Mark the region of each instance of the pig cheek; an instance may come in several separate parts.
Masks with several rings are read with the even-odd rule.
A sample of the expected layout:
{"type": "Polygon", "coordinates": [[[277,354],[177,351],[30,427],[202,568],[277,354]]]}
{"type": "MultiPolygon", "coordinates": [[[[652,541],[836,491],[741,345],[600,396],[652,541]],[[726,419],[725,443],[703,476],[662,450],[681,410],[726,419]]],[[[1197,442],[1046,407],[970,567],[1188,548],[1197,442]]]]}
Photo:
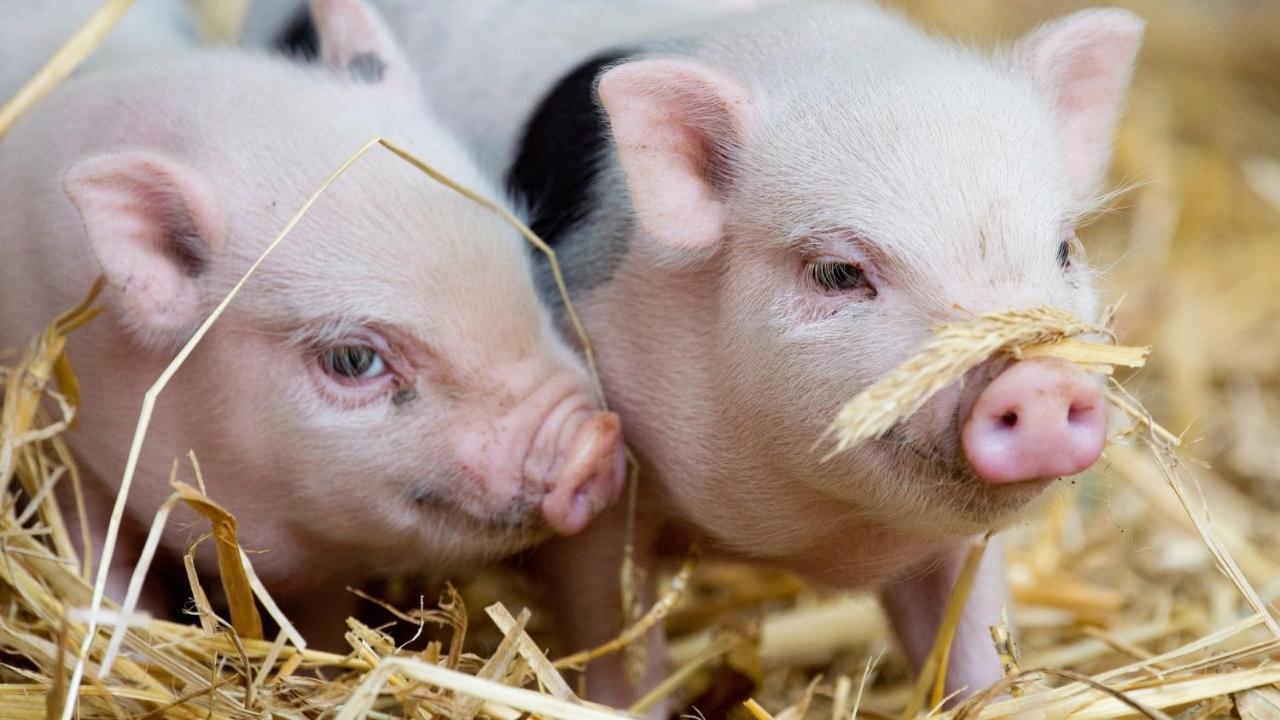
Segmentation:
{"type": "Polygon", "coordinates": [[[846,495],[851,488],[857,492],[856,506],[862,515],[886,526],[900,529],[922,537],[933,538],[960,537],[983,529],[955,510],[957,489],[951,484],[920,471],[922,466],[916,457],[893,445],[893,439],[868,442],[850,453],[844,468],[847,477],[857,481],[846,485],[846,495]]]}
{"type": "MultiPolygon", "coordinates": [[[[795,387],[806,389],[793,395],[795,406],[789,417],[811,419],[795,428],[790,444],[804,453],[796,461],[815,465],[820,454],[807,452],[845,402],[871,385],[909,355],[912,339],[905,337],[900,325],[896,328],[877,312],[853,321],[847,317],[842,323],[793,328],[783,342],[784,371],[795,387]]],[[[896,425],[885,439],[870,441],[815,468],[814,477],[823,484],[821,490],[888,517],[917,515],[935,503],[937,493],[946,491],[932,477],[921,477],[919,456],[952,457],[960,445],[954,425],[954,410],[960,391],[949,387],[918,413],[896,425]]]]}
{"type": "Polygon", "coordinates": [[[911,416],[902,420],[890,433],[894,440],[911,446],[924,454],[936,456],[939,461],[954,464],[961,458],[959,429],[964,426],[960,415],[966,403],[965,398],[976,397],[975,388],[981,384],[966,379],[945,388],[932,397],[921,409],[911,416]]]}
{"type": "Polygon", "coordinates": [[[392,494],[384,484],[392,474],[408,475],[414,472],[412,459],[425,455],[431,434],[420,430],[421,425],[409,412],[418,400],[397,407],[389,385],[370,399],[353,400],[336,396],[323,385],[331,384],[310,354],[285,359],[264,346],[253,351],[232,353],[232,357],[269,358],[266,366],[276,369],[271,372],[241,368],[241,377],[262,379],[246,386],[244,409],[237,425],[256,438],[270,438],[271,448],[260,448],[261,456],[273,456],[281,482],[294,477],[312,497],[339,503],[360,504],[362,495],[381,504],[383,496],[392,494]],[[350,479],[363,478],[359,487],[345,485],[350,479]],[[299,361],[307,365],[305,372],[297,372],[299,361]],[[410,466],[392,471],[401,464],[410,466]]]}
{"type": "Polygon", "coordinates": [[[318,488],[317,501],[332,504],[363,504],[367,520],[398,527],[418,538],[424,521],[434,525],[444,524],[473,540],[504,534],[517,543],[528,518],[515,516],[522,506],[518,475],[508,469],[519,466],[507,456],[513,446],[505,429],[476,418],[475,398],[467,396],[450,384],[435,383],[431,377],[419,377],[415,383],[387,383],[381,389],[356,392],[349,398],[318,370],[312,371],[313,387],[309,393],[298,391],[293,401],[294,422],[303,421],[302,431],[314,449],[309,458],[318,477],[361,477],[360,488],[350,488],[350,495],[332,498],[329,488],[318,488]],[[511,476],[517,479],[509,487],[502,482],[511,476]],[[459,520],[458,512],[477,522],[459,520]]]}
{"type": "Polygon", "coordinates": [[[366,532],[372,526],[408,534],[410,540],[416,538],[422,519],[421,509],[413,501],[427,488],[435,495],[448,495],[452,487],[439,488],[443,478],[450,478],[447,448],[431,439],[437,436],[433,429],[393,409],[389,400],[357,409],[341,409],[311,400],[304,409],[296,403],[286,415],[290,418],[276,427],[286,428],[285,457],[280,458],[282,480],[295,483],[297,502],[292,505],[294,514],[305,522],[324,517],[332,532],[360,545],[367,543],[366,532]]]}
{"type": "Polygon", "coordinates": [[[810,468],[800,477],[821,493],[846,501],[857,513],[892,521],[898,525],[918,525],[920,516],[938,505],[936,483],[912,473],[921,466],[906,459],[900,444],[904,439],[917,442],[955,435],[948,430],[953,417],[941,409],[955,401],[933,404],[934,416],[914,418],[898,428],[898,438],[867,443],[820,465],[815,445],[841,406],[857,393],[874,383],[908,356],[927,332],[906,330],[921,324],[892,292],[882,293],[876,301],[863,302],[838,299],[822,305],[775,269],[786,258],[775,258],[776,264],[757,269],[778,288],[771,302],[761,303],[760,280],[733,276],[733,305],[749,318],[772,318],[767,329],[734,313],[739,319],[729,337],[742,340],[728,358],[725,371],[769,398],[743,402],[735,427],[754,427],[768,437],[753,440],[777,445],[782,457],[791,457],[791,468],[810,468]],[[818,310],[839,305],[835,315],[818,310]],[[767,428],[760,427],[762,417],[771,417],[767,428]],[[762,355],[761,348],[773,348],[771,355],[762,355]]]}
{"type": "MultiPolygon", "coordinates": [[[[535,489],[526,487],[521,469],[523,459],[517,449],[528,444],[519,439],[516,429],[503,422],[472,421],[464,424],[461,432],[454,430],[449,454],[458,471],[459,480],[467,484],[464,492],[477,500],[477,514],[495,517],[525,506],[529,508],[525,522],[531,518],[536,502],[521,503],[534,494],[535,489]]],[[[517,518],[507,517],[508,522],[517,518]]]]}

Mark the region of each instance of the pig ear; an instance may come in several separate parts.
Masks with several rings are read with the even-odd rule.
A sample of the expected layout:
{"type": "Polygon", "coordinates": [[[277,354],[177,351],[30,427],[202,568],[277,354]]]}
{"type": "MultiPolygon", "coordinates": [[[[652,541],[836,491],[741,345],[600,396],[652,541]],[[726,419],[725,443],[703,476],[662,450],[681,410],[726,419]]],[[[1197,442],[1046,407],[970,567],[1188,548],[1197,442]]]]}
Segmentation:
{"type": "Polygon", "coordinates": [[[379,15],[362,0],[312,0],[312,13],[320,46],[320,56],[325,65],[357,82],[373,85],[383,85],[416,99],[420,91],[419,85],[398,45],[379,15]]]}
{"type": "Polygon", "coordinates": [[[1096,193],[1105,175],[1111,154],[1112,139],[1122,110],[1144,31],[1144,22],[1130,12],[1119,9],[1099,9],[1078,12],[1041,27],[1019,42],[1014,57],[1053,104],[1061,134],[1066,165],[1074,193],[1082,202],[1096,193]]]}
{"type": "Polygon", "coordinates": [[[645,232],[660,243],[673,249],[698,250],[713,247],[723,234],[723,172],[727,154],[741,139],[750,100],[745,90],[734,81],[710,69],[686,60],[652,59],[626,63],[604,72],[598,83],[598,95],[607,114],[620,161],[640,224],[645,232]]]}
{"type": "Polygon", "coordinates": [[[159,156],[140,151],[94,157],[76,164],[64,177],[63,187],[82,217],[89,243],[109,281],[117,291],[126,321],[141,333],[146,341],[157,344],[179,339],[203,313],[202,293],[212,260],[213,250],[221,234],[218,214],[212,193],[197,172],[159,156]]]}

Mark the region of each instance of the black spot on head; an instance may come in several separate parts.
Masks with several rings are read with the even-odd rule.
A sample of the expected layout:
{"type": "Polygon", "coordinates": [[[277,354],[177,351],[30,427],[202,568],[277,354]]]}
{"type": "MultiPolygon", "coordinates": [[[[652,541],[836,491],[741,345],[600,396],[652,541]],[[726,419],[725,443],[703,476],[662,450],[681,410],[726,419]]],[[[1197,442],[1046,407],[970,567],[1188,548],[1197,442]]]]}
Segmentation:
{"type": "Polygon", "coordinates": [[[1067,241],[1062,241],[1059,246],[1057,252],[1057,261],[1060,267],[1067,270],[1070,266],[1070,243],[1067,241]]]}
{"type": "Polygon", "coordinates": [[[348,62],[347,69],[354,81],[370,84],[375,84],[381,82],[385,74],[386,64],[377,54],[370,52],[364,52],[356,55],[348,62]]]}
{"type": "Polygon", "coordinates": [[[418,394],[415,388],[403,388],[393,392],[392,399],[393,404],[399,407],[403,407],[417,398],[418,394]]]}
{"type": "Polygon", "coordinates": [[[309,61],[317,58],[319,54],[319,41],[317,29],[313,21],[308,7],[304,6],[299,11],[285,27],[275,41],[274,45],[277,50],[296,59],[309,61]]]}
{"type": "Polygon", "coordinates": [[[508,189],[531,209],[530,228],[551,245],[585,218],[592,205],[590,190],[601,170],[609,139],[606,119],[596,100],[595,83],[603,68],[629,56],[624,52],[610,52],[587,61],[564,77],[544,98],[527,123],[517,156],[507,175],[508,189]]]}

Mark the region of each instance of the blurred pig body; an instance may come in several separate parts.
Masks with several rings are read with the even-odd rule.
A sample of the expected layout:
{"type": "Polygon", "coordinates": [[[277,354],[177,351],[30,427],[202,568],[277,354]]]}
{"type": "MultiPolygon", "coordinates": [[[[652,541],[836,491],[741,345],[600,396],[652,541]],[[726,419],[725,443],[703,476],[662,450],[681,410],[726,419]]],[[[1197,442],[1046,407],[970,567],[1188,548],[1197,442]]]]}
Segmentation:
{"type": "MultiPolygon", "coordinates": [[[[925,658],[957,572],[966,538],[1007,524],[1056,477],[1082,471],[1097,459],[1106,435],[1097,383],[1073,367],[1049,362],[987,363],[879,439],[822,463],[814,446],[843,402],[910,356],[939,324],[986,312],[1050,305],[1093,320],[1099,306],[1073,230],[1095,203],[1142,32],[1142,21],[1119,10],[1086,11],[1045,26],[992,58],[928,36],[893,14],[864,2],[782,3],[651,39],[655,21],[636,3],[487,3],[484,23],[466,22],[467,2],[422,6],[386,0],[393,25],[431,92],[454,100],[440,104],[447,120],[466,128],[530,210],[532,226],[555,246],[596,350],[608,394],[645,466],[640,522],[642,538],[699,540],[710,551],[779,565],[839,587],[878,587],[907,653],[917,664],[925,658]],[[589,39],[596,28],[633,28],[635,35],[589,39]],[[443,12],[451,21],[423,29],[443,12]],[[432,37],[447,28],[451,42],[432,37]]],[[[590,536],[559,543],[577,562],[548,564],[574,586],[561,605],[574,641],[592,646],[617,632],[616,587],[612,572],[583,573],[580,564],[617,567],[623,522],[617,513],[596,523],[590,536]]],[[[986,627],[997,622],[1005,591],[997,552],[992,552],[958,631],[947,690],[973,692],[1000,676],[986,627]]],[[[592,667],[602,699],[626,699],[619,663],[592,667]]]]}
{"type": "MultiPolygon", "coordinates": [[[[261,576],[290,609],[340,612],[324,592],[378,574],[450,568],[515,552],[555,532],[574,533],[615,496],[622,479],[618,418],[598,411],[588,376],[538,303],[522,238],[498,216],[436,183],[388,153],[376,149],[337,181],[251,280],[161,395],[141,459],[117,558],[127,568],[154,513],[169,494],[169,468],[192,448],[202,464],[210,495],[237,515],[241,539],[261,576]]],[[[91,531],[100,540],[120,480],[143,394],[194,330],[318,184],[364,141],[382,135],[412,150],[461,183],[485,191],[486,184],[450,133],[426,113],[416,82],[377,18],[355,0],[316,3],[327,68],[302,68],[279,59],[227,51],[193,51],[84,74],[54,92],[0,141],[0,284],[7,292],[0,318],[0,347],[20,347],[60,310],[74,304],[101,272],[109,279],[105,315],[72,337],[69,353],[84,388],[79,427],[69,438],[87,475],[91,531]]],[[[172,520],[162,545],[181,554],[192,539],[172,520]]],[[[128,574],[116,571],[112,587],[120,588],[128,574]]]]}
{"type": "MultiPolygon", "coordinates": [[[[585,58],[585,53],[624,44],[703,21],[723,18],[746,8],[768,4],[779,0],[616,0],[559,0],[547,3],[488,0],[460,1],[372,0],[384,15],[405,23],[392,31],[412,50],[411,57],[442,116],[471,151],[483,172],[497,178],[507,171],[529,114],[555,81],[585,58]],[[502,79],[495,78],[481,68],[459,66],[456,62],[499,63],[502,79]],[[523,34],[530,29],[540,34],[535,43],[523,34]]],[[[273,44],[295,55],[312,55],[315,29],[301,16],[305,3],[280,0],[256,0],[251,6],[244,36],[247,43],[263,46],[273,44]]]]}

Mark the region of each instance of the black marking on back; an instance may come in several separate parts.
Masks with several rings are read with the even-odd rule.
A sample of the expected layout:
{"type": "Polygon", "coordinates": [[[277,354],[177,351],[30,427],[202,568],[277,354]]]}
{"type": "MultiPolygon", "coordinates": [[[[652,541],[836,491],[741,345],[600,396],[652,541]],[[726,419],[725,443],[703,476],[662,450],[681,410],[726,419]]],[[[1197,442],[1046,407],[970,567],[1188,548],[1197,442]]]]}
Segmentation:
{"type": "Polygon", "coordinates": [[[300,60],[315,60],[319,54],[319,40],[317,30],[308,7],[303,5],[276,39],[274,44],[276,49],[285,54],[300,60]]]}
{"type": "Polygon", "coordinates": [[[376,84],[382,81],[387,67],[385,62],[376,54],[372,52],[364,52],[355,55],[347,64],[347,70],[355,81],[367,84],[376,84]]]}
{"type": "Polygon", "coordinates": [[[512,194],[529,208],[531,228],[548,243],[553,245],[585,218],[592,207],[593,195],[590,191],[602,169],[605,154],[610,142],[606,120],[596,100],[595,89],[596,79],[604,68],[628,56],[626,52],[610,52],[587,61],[562,78],[542,100],[527,123],[517,156],[507,175],[507,185],[512,194]]]}

